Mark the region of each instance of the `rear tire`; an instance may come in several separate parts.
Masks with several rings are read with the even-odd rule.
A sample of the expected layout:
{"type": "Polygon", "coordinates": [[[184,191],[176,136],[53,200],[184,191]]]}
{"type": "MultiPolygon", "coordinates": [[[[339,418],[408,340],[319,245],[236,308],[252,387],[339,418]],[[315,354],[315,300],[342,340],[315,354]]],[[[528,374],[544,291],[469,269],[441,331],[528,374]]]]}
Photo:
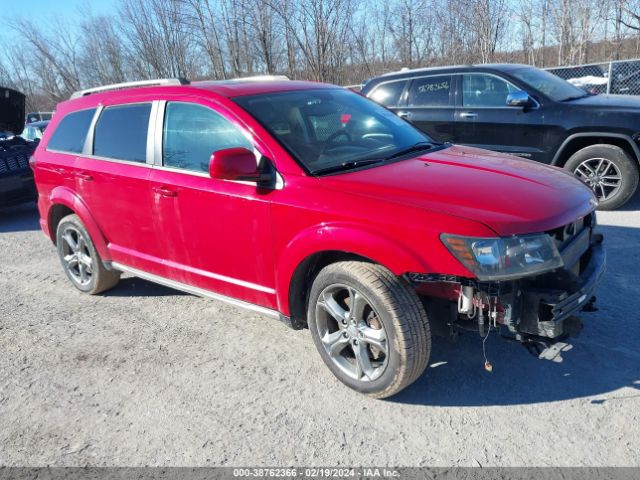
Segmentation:
{"type": "Polygon", "coordinates": [[[396,394],[420,377],[427,365],[431,347],[430,327],[425,310],[416,293],[408,283],[380,265],[355,261],[334,263],[322,269],[314,281],[310,292],[308,308],[308,324],[314,343],[324,362],[338,379],[350,388],[375,398],[384,398],[396,394]]]}
{"type": "Polygon", "coordinates": [[[572,172],[593,189],[599,201],[599,210],[613,210],[622,206],[632,197],[637,188],[639,180],[638,166],[636,160],[621,148],[617,146],[608,144],[597,144],[582,149],[572,155],[563,167],[572,172]]]}
{"type": "Polygon", "coordinates": [[[112,288],[119,282],[120,272],[106,269],[84,225],[77,215],[71,214],[61,219],[56,231],[56,244],[59,257],[65,273],[73,285],[82,292],[90,294],[97,294],[112,288]]]}

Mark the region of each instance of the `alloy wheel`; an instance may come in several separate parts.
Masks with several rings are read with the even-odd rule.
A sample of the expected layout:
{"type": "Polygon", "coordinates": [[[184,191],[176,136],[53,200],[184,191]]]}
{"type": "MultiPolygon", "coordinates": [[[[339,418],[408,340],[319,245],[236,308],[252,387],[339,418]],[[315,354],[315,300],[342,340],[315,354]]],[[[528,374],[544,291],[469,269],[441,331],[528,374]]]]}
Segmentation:
{"type": "Polygon", "coordinates": [[[603,158],[591,158],[580,163],[575,169],[574,173],[589,186],[591,187],[600,201],[606,200],[617,194],[620,189],[622,180],[620,171],[616,165],[610,160],[603,158]]]}
{"type": "Polygon", "coordinates": [[[374,381],[382,375],[388,363],[388,343],[386,330],[378,314],[363,294],[351,286],[335,284],[325,288],[319,296],[316,305],[316,327],[323,347],[335,365],[346,375],[353,379],[364,382],[374,381]]]}
{"type": "Polygon", "coordinates": [[[65,268],[77,283],[82,286],[88,285],[91,281],[93,273],[93,262],[87,241],[79,230],[73,226],[67,225],[62,234],[62,245],[63,263],[65,268]]]}

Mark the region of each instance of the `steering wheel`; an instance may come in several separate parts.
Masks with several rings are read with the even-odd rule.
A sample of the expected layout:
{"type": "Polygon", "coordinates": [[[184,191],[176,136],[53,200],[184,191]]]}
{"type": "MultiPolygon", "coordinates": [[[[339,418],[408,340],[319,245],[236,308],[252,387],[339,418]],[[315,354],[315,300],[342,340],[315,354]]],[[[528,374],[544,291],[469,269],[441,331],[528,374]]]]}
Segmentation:
{"type": "Polygon", "coordinates": [[[332,134],[325,140],[325,144],[326,144],[323,148],[320,154],[324,154],[326,150],[327,150],[331,147],[334,142],[335,139],[341,136],[346,136],[349,142],[352,142],[352,138],[351,136],[347,131],[343,130],[338,130],[332,134]]]}

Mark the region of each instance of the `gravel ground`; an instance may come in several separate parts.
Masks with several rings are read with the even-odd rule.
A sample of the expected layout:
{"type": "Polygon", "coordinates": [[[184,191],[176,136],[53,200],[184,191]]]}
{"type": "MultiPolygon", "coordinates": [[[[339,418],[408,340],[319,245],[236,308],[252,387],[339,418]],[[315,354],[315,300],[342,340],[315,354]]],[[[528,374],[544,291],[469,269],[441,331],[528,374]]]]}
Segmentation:
{"type": "Polygon", "coordinates": [[[599,312],[584,314],[585,329],[561,365],[537,360],[516,344],[489,337],[487,353],[494,366],[493,374],[484,371],[480,340],[468,333],[455,344],[436,338],[429,368],[421,379],[393,399],[378,402],[348,390],[332,377],[315,351],[308,331],[291,331],[281,323],[216,302],[187,295],[134,278],[127,278],[113,291],[92,298],[76,291],[64,277],[51,243],[40,232],[34,206],[0,210],[0,465],[210,466],[221,465],[318,466],[322,465],[463,466],[640,466],[640,296],[637,289],[640,284],[640,199],[639,195],[624,211],[597,214],[608,248],[609,268],[598,295],[599,312]]]}

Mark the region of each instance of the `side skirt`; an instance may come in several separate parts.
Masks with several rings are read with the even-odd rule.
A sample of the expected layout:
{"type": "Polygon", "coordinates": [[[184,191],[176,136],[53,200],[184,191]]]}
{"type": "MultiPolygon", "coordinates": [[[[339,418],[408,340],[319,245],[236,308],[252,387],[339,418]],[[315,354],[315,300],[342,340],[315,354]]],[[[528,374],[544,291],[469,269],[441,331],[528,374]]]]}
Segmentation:
{"type": "Polygon", "coordinates": [[[111,262],[109,266],[113,269],[128,273],[140,278],[171,288],[201,297],[214,299],[270,317],[280,320],[284,323],[291,327],[291,320],[277,311],[264,307],[240,300],[186,284],[140,270],[115,262],[111,262]]]}

